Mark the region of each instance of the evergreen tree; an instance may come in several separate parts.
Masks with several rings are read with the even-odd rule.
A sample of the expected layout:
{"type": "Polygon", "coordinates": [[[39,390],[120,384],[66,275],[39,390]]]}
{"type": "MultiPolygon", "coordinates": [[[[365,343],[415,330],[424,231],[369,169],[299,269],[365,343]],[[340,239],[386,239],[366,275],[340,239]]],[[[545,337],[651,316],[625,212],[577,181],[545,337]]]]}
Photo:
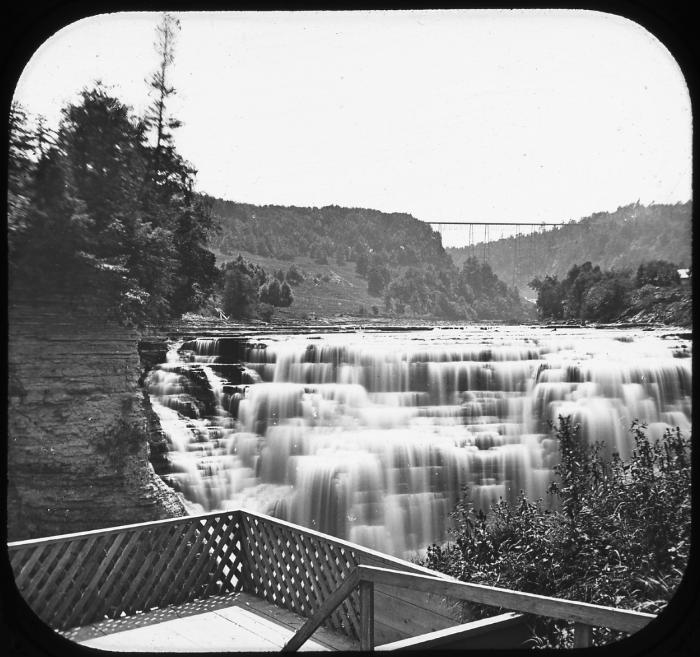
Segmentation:
{"type": "Polygon", "coordinates": [[[154,131],[155,144],[152,156],[152,174],[157,184],[163,184],[168,176],[167,160],[172,158],[174,154],[174,147],[172,131],[181,125],[180,121],[167,115],[167,102],[176,92],[175,88],[168,83],[168,73],[174,62],[176,36],[180,28],[180,21],[167,12],[162,15],[161,21],[156,29],[156,39],[154,45],[159,57],[158,67],[148,81],[150,87],[154,95],[154,99],[146,114],[146,125],[154,131]]]}

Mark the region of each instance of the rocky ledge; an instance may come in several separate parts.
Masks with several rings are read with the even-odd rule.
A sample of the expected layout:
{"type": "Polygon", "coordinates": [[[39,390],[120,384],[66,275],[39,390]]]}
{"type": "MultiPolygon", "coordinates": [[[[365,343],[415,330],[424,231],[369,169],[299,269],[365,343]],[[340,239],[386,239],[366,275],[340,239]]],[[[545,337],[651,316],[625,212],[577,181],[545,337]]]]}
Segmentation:
{"type": "Polygon", "coordinates": [[[160,427],[139,384],[141,372],[136,333],[107,319],[108,302],[97,298],[53,295],[42,298],[16,298],[9,304],[8,381],[8,539],[12,541],[186,515],[182,500],[157,477],[149,460],[149,439],[157,445],[160,427]]]}

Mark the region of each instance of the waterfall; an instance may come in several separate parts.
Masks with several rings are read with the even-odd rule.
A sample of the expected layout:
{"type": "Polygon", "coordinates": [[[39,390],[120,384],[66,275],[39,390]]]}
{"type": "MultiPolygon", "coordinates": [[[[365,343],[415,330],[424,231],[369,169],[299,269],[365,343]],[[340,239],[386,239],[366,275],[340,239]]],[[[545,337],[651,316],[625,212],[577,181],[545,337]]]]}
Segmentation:
{"type": "Polygon", "coordinates": [[[170,443],[169,470],[161,476],[186,497],[193,511],[246,507],[400,556],[409,556],[446,537],[450,513],[468,485],[473,502],[485,510],[501,498],[512,500],[524,489],[531,499],[544,498],[559,454],[550,426],[561,415],[571,415],[581,426],[580,438],[590,443],[604,440],[607,454],[630,455],[634,443],[629,428],[634,419],[647,423],[652,436],[661,435],[667,426],[690,430],[692,372],[689,358],[674,358],[679,338],[666,339],[657,331],[620,330],[498,327],[486,331],[475,327],[411,332],[363,332],[198,339],[173,346],[166,361],[147,375],[146,386],[170,443]]]}

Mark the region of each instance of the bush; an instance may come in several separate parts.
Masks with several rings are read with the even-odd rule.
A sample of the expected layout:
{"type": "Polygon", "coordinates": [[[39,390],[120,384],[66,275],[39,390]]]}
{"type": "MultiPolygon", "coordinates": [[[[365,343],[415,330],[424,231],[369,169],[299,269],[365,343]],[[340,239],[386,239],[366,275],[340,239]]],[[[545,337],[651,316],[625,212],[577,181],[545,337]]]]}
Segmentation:
{"type": "MultiPolygon", "coordinates": [[[[527,592],[658,614],[675,591],[688,560],[690,539],[690,441],[677,430],[668,430],[661,439],[650,443],[643,425],[631,425],[636,447],[630,460],[624,463],[616,454],[609,463],[602,459],[602,442],[591,446],[580,440],[579,429],[569,418],[561,418],[556,432],[561,460],[547,494],[552,496],[554,510],[545,507],[542,500],[529,501],[523,491],[515,504],[501,500],[487,513],[475,507],[467,492],[454,513],[454,540],[442,546],[429,546],[424,565],[469,582],[504,587],[527,592]]],[[[535,617],[533,627],[537,643],[542,646],[572,647],[571,629],[560,622],[535,617]]],[[[598,645],[617,639],[619,634],[601,627],[593,629],[593,641],[598,645]]],[[[475,615],[489,615],[482,609],[475,609],[475,615]]]]}

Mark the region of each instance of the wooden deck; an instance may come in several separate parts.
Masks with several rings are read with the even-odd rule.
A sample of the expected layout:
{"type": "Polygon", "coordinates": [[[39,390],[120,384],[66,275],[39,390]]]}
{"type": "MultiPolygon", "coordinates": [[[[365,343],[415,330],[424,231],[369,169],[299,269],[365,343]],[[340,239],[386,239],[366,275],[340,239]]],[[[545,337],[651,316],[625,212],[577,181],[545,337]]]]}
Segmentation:
{"type": "MultiPolygon", "coordinates": [[[[219,596],[114,620],[108,620],[82,627],[60,632],[62,636],[87,647],[118,652],[256,652],[260,651],[277,652],[290,640],[306,619],[249,594],[240,592],[219,596]]],[[[307,651],[358,650],[359,644],[337,633],[322,627],[315,632],[313,639],[306,642],[301,649],[307,651]]]]}
{"type": "Polygon", "coordinates": [[[521,633],[528,613],[558,619],[573,625],[575,647],[591,645],[593,627],[606,627],[631,635],[655,619],[654,615],[462,582],[420,566],[290,523],[242,509],[232,510],[9,543],[8,550],[18,592],[37,617],[65,638],[90,647],[112,651],[195,652],[326,650],[383,650],[441,646],[464,648],[483,647],[518,647],[529,638],[521,633]],[[473,621],[469,605],[485,606],[502,612],[486,622],[473,621]]]}

